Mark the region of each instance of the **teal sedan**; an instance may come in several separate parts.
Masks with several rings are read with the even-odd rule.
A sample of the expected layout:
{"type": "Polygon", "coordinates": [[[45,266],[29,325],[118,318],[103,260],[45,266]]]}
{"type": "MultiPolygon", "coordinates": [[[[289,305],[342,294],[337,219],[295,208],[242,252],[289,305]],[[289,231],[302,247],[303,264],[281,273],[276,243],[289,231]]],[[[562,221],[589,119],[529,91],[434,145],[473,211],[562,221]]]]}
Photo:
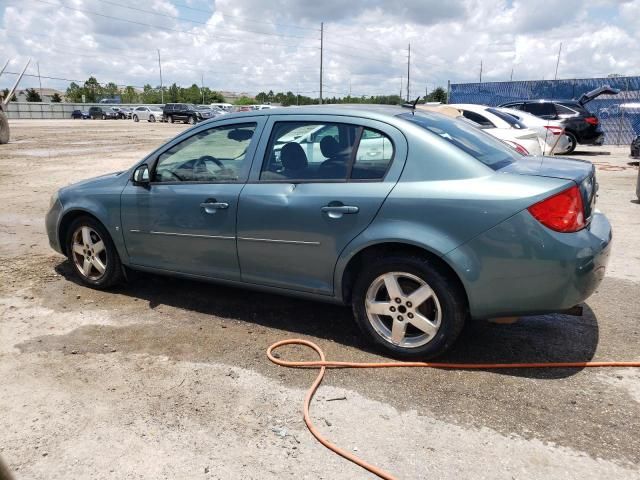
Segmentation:
{"type": "Polygon", "coordinates": [[[188,129],[127,170],[64,187],[53,198],[45,221],[51,247],[68,257],[80,281],[91,288],[108,288],[124,280],[129,269],[210,281],[349,305],[363,334],[386,353],[401,358],[431,358],[444,352],[455,342],[466,320],[562,312],[587,299],[604,277],[612,236],[609,220],[595,208],[597,186],[594,167],[588,162],[556,158],[524,156],[463,120],[392,106],[318,106],[262,110],[221,116],[188,129]]]}

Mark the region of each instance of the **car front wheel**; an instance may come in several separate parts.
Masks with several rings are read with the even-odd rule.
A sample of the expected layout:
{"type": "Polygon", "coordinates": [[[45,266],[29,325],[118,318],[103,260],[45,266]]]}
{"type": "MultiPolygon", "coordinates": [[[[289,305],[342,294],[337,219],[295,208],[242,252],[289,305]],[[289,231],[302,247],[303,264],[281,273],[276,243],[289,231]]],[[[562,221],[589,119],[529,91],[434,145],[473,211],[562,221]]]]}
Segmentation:
{"type": "Polygon", "coordinates": [[[467,316],[466,298],[457,282],[442,272],[427,259],[414,256],[381,257],[360,272],[353,291],[353,310],[359,327],[372,344],[391,356],[408,359],[429,359],[444,353],[453,345],[461,331],[467,316]]]}
{"type": "Polygon", "coordinates": [[[139,122],[139,119],[137,115],[134,115],[133,117],[133,121],[135,122],[139,122]]]}
{"type": "Polygon", "coordinates": [[[91,217],[83,216],[73,221],[69,229],[67,239],[67,252],[75,273],[81,282],[88,286],[99,289],[106,289],[120,282],[123,276],[121,261],[109,234],[106,230],[98,221],[91,217]]]}
{"type": "Polygon", "coordinates": [[[149,121],[153,123],[155,123],[155,121],[156,121],[154,116],[152,114],[149,118],[149,121]]]}
{"type": "Polygon", "coordinates": [[[173,116],[168,116],[169,123],[174,123],[174,119],[173,116]]]}
{"type": "Polygon", "coordinates": [[[187,118],[189,119],[187,120],[188,124],[192,125],[196,123],[195,117],[191,116],[187,118]]]}

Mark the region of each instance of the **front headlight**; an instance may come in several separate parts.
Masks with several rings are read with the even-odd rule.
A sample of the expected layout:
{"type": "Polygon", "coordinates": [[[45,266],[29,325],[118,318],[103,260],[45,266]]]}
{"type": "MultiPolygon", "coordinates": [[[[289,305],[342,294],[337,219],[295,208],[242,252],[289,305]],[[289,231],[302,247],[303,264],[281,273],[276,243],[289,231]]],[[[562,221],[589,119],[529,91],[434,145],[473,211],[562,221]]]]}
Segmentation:
{"type": "Polygon", "coordinates": [[[59,199],[58,192],[56,192],[50,196],[49,209],[51,209],[58,200],[59,199]]]}

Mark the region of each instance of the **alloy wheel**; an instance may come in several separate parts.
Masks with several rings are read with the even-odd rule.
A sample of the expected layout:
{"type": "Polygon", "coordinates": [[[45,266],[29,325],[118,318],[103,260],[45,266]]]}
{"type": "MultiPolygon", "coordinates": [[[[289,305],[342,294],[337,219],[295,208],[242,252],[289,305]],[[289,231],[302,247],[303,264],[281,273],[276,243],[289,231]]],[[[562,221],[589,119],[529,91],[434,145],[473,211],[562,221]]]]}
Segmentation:
{"type": "Polygon", "coordinates": [[[74,233],[72,237],[72,254],[73,262],[78,271],[83,277],[93,281],[101,279],[105,274],[107,267],[107,254],[104,242],[98,233],[91,227],[85,225],[79,227],[74,233]]]}
{"type": "Polygon", "coordinates": [[[365,309],[368,320],[376,332],[386,341],[394,345],[405,348],[414,348],[423,346],[433,340],[440,328],[442,321],[442,310],[437,296],[427,282],[415,275],[404,272],[388,272],[378,277],[372,282],[367,291],[365,301],[365,309]]]}

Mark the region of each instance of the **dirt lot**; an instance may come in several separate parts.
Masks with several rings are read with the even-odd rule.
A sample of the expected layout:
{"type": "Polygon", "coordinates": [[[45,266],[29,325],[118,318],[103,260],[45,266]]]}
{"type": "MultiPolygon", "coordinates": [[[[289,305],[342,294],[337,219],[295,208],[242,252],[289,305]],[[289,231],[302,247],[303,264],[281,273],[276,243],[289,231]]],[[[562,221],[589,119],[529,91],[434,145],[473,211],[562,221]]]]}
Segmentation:
{"type": "MultiPolygon", "coordinates": [[[[363,471],[327,451],[313,440],[300,418],[303,394],[316,372],[286,370],[268,363],[264,350],[275,340],[298,336],[319,342],[331,359],[378,361],[361,341],[348,309],[206,284],[146,275],[115,291],[97,292],[75,284],[67,260],[49,249],[42,221],[51,195],[57,188],[79,180],[126,167],[186,127],[179,125],[136,123],[128,121],[24,121],[11,121],[13,142],[0,148],[0,454],[19,478],[172,479],[370,478],[363,471]]],[[[319,427],[334,441],[403,478],[558,479],[640,478],[640,372],[621,369],[481,372],[415,370],[331,371],[315,402],[313,414],[319,427]],[[327,401],[345,395],[347,400],[327,401]]],[[[607,278],[586,305],[583,318],[554,315],[524,318],[514,325],[470,324],[446,360],[472,362],[505,361],[640,360],[640,204],[633,202],[637,167],[629,165],[628,148],[584,148],[577,156],[597,163],[600,186],[599,208],[608,214],[614,228],[615,242],[607,278]]]]}

